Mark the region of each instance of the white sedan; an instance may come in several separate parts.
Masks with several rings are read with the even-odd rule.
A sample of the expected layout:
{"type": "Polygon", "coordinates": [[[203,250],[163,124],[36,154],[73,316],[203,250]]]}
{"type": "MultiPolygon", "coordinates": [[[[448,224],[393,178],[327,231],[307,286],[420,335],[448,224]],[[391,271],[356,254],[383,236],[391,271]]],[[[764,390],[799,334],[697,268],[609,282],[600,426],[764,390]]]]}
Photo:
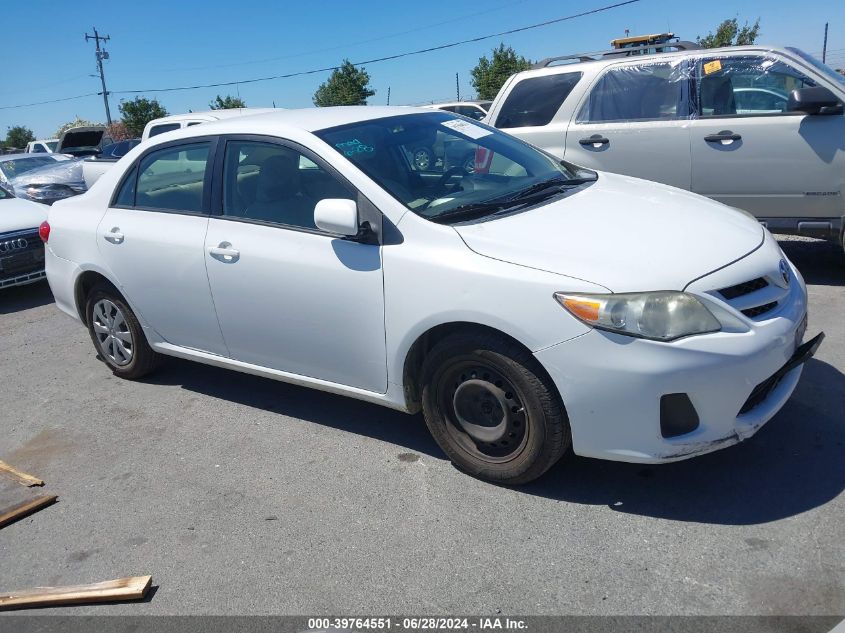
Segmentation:
{"type": "Polygon", "coordinates": [[[509,484],[525,483],[543,474],[571,448],[579,455],[636,462],[666,462],[709,452],[749,437],[784,406],[823,335],[803,344],[807,307],[805,284],[767,230],[750,216],[694,194],[632,178],[578,169],[492,128],[446,112],[405,108],[348,107],[283,111],[242,117],[162,134],[132,150],[84,195],[54,204],[42,231],[47,240],[47,275],[59,308],[86,325],[98,355],[115,375],[135,380],[153,370],[165,354],[355,397],[408,412],[422,411],[434,438],[456,465],[475,476],[509,484]],[[416,171],[408,149],[435,135],[439,143],[475,146],[475,168],[469,172],[458,165],[441,173],[416,171]]]}

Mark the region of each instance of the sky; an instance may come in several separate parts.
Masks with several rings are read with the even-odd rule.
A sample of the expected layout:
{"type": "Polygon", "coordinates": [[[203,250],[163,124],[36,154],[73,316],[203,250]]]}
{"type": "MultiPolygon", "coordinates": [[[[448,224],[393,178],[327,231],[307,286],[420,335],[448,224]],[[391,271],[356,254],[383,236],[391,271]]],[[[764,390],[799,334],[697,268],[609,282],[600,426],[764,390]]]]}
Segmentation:
{"type": "MultiPolygon", "coordinates": [[[[100,92],[93,43],[83,39],[94,27],[111,38],[104,46],[110,57],[104,64],[113,120],[119,118],[118,103],[137,95],[119,92],[139,90],[143,96],[156,97],[171,114],[205,110],[217,94],[241,96],[252,107],[311,107],[313,93],[329,72],[225,87],[155,93],[151,89],[243,80],[335,66],[347,57],[352,63],[496,33],[611,5],[621,0],[583,0],[579,2],[544,0],[491,0],[458,4],[453,1],[402,2],[395,0],[280,2],[197,0],[126,2],[83,0],[27,0],[3,5],[5,70],[0,86],[0,137],[13,125],[26,125],[40,138],[50,138],[58,127],[77,116],[97,122],[105,121],[103,98],[96,95],[54,103],[21,107],[26,104],[100,92]]],[[[395,60],[366,64],[375,94],[368,103],[383,104],[403,105],[456,99],[456,74],[461,98],[473,97],[470,69],[502,41],[529,59],[606,49],[612,37],[669,31],[688,41],[712,31],[723,19],[737,17],[740,22],[761,19],[760,43],[796,46],[821,57],[825,22],[829,23],[828,64],[845,67],[845,1],[823,0],[804,6],[782,0],[684,2],[677,0],[641,0],[629,5],[527,31],[395,60]]]]}

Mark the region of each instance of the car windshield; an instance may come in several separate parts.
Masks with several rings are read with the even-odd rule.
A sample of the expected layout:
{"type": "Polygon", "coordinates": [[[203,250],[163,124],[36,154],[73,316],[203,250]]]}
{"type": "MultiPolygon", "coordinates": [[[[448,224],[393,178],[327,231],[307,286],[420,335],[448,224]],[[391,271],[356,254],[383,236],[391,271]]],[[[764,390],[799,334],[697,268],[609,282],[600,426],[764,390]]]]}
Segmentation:
{"type": "Polygon", "coordinates": [[[0,170],[6,178],[10,180],[15,177],[34,169],[47,165],[53,164],[56,159],[50,156],[34,156],[29,157],[5,160],[0,160],[0,170]]]}
{"type": "Polygon", "coordinates": [[[830,79],[832,79],[840,84],[845,85],[845,75],[843,75],[814,57],[795,47],[787,47],[787,49],[798,56],[802,59],[810,64],[830,79]]]}
{"type": "Polygon", "coordinates": [[[567,188],[595,179],[595,173],[575,168],[491,127],[445,112],[433,112],[402,115],[364,121],[317,131],[316,135],[338,151],[405,206],[419,215],[433,221],[448,222],[476,219],[528,206],[563,192],[567,188]]]}

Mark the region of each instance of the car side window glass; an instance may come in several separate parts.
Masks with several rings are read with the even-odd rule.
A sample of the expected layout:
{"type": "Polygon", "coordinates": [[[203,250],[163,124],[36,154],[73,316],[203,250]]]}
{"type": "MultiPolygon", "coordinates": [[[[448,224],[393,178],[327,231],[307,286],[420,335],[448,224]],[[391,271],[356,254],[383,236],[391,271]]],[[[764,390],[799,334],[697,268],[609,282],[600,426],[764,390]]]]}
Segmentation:
{"type": "Polygon", "coordinates": [[[698,61],[697,68],[697,86],[698,115],[703,118],[730,116],[749,116],[774,115],[785,113],[789,94],[792,90],[815,86],[814,82],[799,71],[778,60],[760,56],[739,56],[735,57],[705,58],[698,61]]]}
{"type": "Polygon", "coordinates": [[[495,124],[499,128],[533,127],[547,125],[553,118],[582,76],[581,72],[572,72],[527,78],[520,81],[513,87],[502,105],[495,124]]]}
{"type": "Polygon", "coordinates": [[[356,196],[353,190],[312,160],[293,148],[277,144],[252,141],[229,141],[226,146],[224,162],[223,211],[224,216],[291,226],[315,230],[314,208],[321,199],[338,198],[354,200],[356,196]]]}
{"type": "Polygon", "coordinates": [[[687,64],[670,62],[633,65],[612,68],[598,79],[576,119],[577,123],[593,123],[623,121],[643,121],[684,119],[690,116],[688,93],[689,88],[687,64]]]}
{"type": "Polygon", "coordinates": [[[115,206],[122,207],[131,207],[135,206],[135,196],[137,176],[137,166],[135,166],[126,175],[118,193],[115,199],[115,206]]]}
{"type": "Polygon", "coordinates": [[[170,147],[152,152],[144,157],[140,164],[137,182],[136,206],[151,209],[171,211],[203,212],[203,200],[204,178],[210,147],[209,142],[170,147]]]}
{"type": "Polygon", "coordinates": [[[485,114],[482,110],[473,106],[457,106],[456,111],[457,113],[468,117],[476,120],[480,120],[484,118],[485,114]]]}
{"type": "Polygon", "coordinates": [[[176,130],[180,128],[180,123],[173,123],[171,124],[164,124],[155,126],[150,129],[149,137],[151,137],[167,132],[176,130]]]}

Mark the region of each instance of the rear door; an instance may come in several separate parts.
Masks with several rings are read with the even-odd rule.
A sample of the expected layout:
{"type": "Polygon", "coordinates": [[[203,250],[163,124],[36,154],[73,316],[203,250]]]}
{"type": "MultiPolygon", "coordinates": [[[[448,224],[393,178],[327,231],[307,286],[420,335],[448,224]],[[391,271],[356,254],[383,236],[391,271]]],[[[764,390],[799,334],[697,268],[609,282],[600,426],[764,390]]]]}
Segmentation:
{"type": "Polygon", "coordinates": [[[208,224],[211,166],[216,140],[212,139],[182,141],[155,148],[141,157],[125,176],[97,230],[97,243],[104,260],[131,306],[140,314],[144,321],[168,343],[221,355],[227,353],[216,317],[205,268],[204,240],[208,224]]]}
{"type": "Polygon", "coordinates": [[[384,394],[387,386],[382,265],[380,245],[329,234],[314,225],[314,208],[319,200],[329,198],[359,199],[357,192],[325,163],[303,147],[268,138],[228,138],[219,161],[220,189],[215,195],[215,212],[210,221],[205,244],[206,265],[219,321],[231,357],[243,362],[384,394]]]}
{"type": "Polygon", "coordinates": [[[752,54],[742,52],[734,54],[724,53],[698,59],[695,67],[697,119],[690,123],[693,169],[691,190],[729,205],[744,209],[761,218],[828,218],[841,217],[843,210],[841,191],[845,183],[845,117],[841,115],[810,115],[785,111],[786,99],[792,90],[816,85],[815,81],[788,59],[776,54],[752,54]]]}
{"type": "Polygon", "coordinates": [[[578,107],[566,135],[565,160],[581,166],[638,177],[686,189],[691,187],[691,163],[688,126],[691,113],[688,64],[685,60],[644,62],[610,66],[600,74],[578,107]]]}

